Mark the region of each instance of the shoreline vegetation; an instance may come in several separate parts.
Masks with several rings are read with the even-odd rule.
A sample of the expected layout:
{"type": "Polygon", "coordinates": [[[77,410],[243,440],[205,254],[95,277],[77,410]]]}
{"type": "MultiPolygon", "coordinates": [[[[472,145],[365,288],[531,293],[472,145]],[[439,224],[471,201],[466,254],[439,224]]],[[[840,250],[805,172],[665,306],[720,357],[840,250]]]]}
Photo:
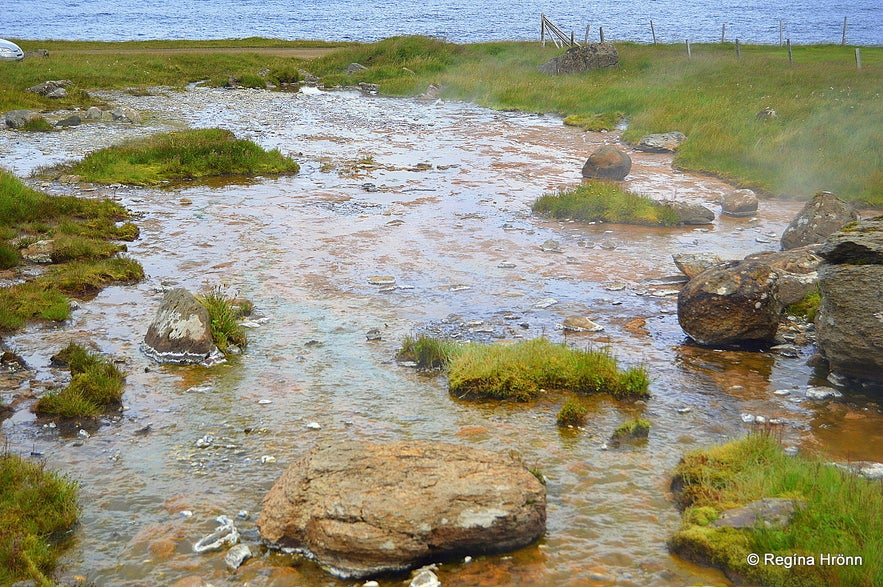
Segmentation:
{"type": "Polygon", "coordinates": [[[632,144],[647,134],[678,130],[688,137],[675,156],[675,165],[683,169],[717,175],[734,184],[778,196],[806,198],[824,189],[861,206],[883,207],[883,176],[879,148],[883,140],[883,107],[878,88],[883,70],[883,47],[862,47],[862,69],[856,67],[853,48],[830,45],[794,46],[792,65],[783,47],[743,45],[737,58],[734,44],[693,44],[691,59],[680,44],[666,45],[617,44],[621,66],[572,76],[545,76],[536,69],[562,50],[534,42],[493,42],[462,45],[417,36],[392,38],[369,44],[345,44],[265,39],[198,41],[151,41],[118,43],[20,40],[24,50],[47,49],[50,56],[0,65],[0,111],[21,108],[56,109],[97,105],[89,90],[184,86],[191,82],[255,76],[258,71],[303,69],[319,77],[325,86],[353,86],[361,82],[376,84],[385,95],[419,95],[435,84],[442,99],[468,100],[494,109],[538,112],[592,121],[593,130],[613,130],[620,119],[628,122],[621,139],[632,144]],[[23,91],[49,79],[71,79],[79,88],[56,102],[23,91]],[[301,49],[331,50],[315,59],[286,58],[260,51],[301,49]],[[775,110],[776,118],[756,118],[765,109],[775,110]],[[348,74],[345,70],[353,62],[367,68],[348,74]]]}
{"type": "Polygon", "coordinates": [[[669,548],[683,558],[722,569],[736,582],[776,587],[814,587],[820,585],[845,585],[869,587],[883,584],[883,527],[879,522],[883,501],[880,481],[867,480],[815,457],[786,455],[778,441],[768,433],[756,432],[738,440],[688,453],[674,471],[672,489],[683,514],[682,526],[669,541],[669,548]],[[725,512],[763,499],[789,500],[795,505],[790,522],[783,525],[769,519],[744,526],[721,522],[725,512]],[[839,558],[853,564],[837,563],[839,558]]]}

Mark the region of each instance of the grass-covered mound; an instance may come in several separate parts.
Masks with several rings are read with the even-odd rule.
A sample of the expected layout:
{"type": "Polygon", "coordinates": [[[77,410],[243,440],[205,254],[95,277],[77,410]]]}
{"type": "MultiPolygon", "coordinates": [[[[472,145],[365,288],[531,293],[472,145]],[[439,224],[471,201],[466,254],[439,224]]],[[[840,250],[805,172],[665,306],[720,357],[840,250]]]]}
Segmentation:
{"type": "Polygon", "coordinates": [[[68,367],[72,377],[70,383],[61,391],[45,395],[38,400],[34,407],[35,413],[43,415],[56,415],[69,418],[98,416],[109,408],[120,404],[122,396],[125,378],[118,368],[110,362],[79,345],[72,343],[53,357],[55,362],[68,367]]]}
{"type": "Polygon", "coordinates": [[[663,205],[648,197],[624,190],[617,183],[593,180],[585,183],[574,189],[553,194],[545,194],[532,205],[533,212],[547,215],[559,219],[571,219],[587,222],[600,222],[657,226],[673,226],[679,223],[678,215],[669,207],[663,205]]]}
{"type": "Polygon", "coordinates": [[[45,576],[51,573],[56,563],[58,549],[54,545],[62,533],[75,524],[79,512],[77,504],[77,484],[57,474],[45,470],[41,464],[26,460],[11,454],[2,454],[0,458],[0,585],[10,585],[18,581],[31,579],[41,586],[53,585],[45,576]]]}
{"type": "Polygon", "coordinates": [[[719,567],[746,583],[768,586],[799,587],[838,586],[871,587],[883,584],[883,487],[879,481],[869,481],[812,458],[786,456],[776,439],[764,434],[754,434],[742,439],[687,454],[674,471],[673,489],[684,511],[682,528],[669,540],[670,549],[685,557],[719,567]],[[711,524],[725,510],[744,505],[763,498],[786,498],[802,500],[803,506],[798,508],[790,525],[780,528],[735,529],[711,524]],[[821,555],[860,557],[862,564],[826,564],[821,555]],[[766,554],[783,557],[778,564],[765,564],[766,554]],[[749,564],[750,553],[760,556],[758,564],[749,564]],[[799,560],[798,556],[813,557],[812,564],[799,560]]]}
{"type": "Polygon", "coordinates": [[[644,367],[635,367],[624,370],[619,369],[617,360],[606,352],[572,349],[563,344],[555,344],[544,338],[509,344],[452,343],[427,337],[406,339],[399,354],[400,359],[414,361],[425,368],[446,367],[450,393],[459,397],[473,399],[487,398],[531,401],[550,391],[569,391],[582,394],[607,393],[617,398],[638,398],[648,396],[648,377],[644,367]]]}
{"type": "Polygon", "coordinates": [[[170,132],[133,140],[93,152],[81,161],[71,166],[70,171],[86,181],[101,183],[120,183],[136,185],[156,185],[168,181],[196,179],[219,176],[252,176],[270,174],[296,173],[300,170],[298,164],[275,149],[267,151],[251,141],[236,138],[231,131],[214,128],[170,132]]]}
{"type": "Polygon", "coordinates": [[[30,320],[41,319],[60,321],[69,318],[70,307],[66,296],[92,296],[109,283],[130,283],[143,279],[143,269],[136,261],[116,255],[126,247],[115,241],[131,241],[138,237],[138,228],[128,220],[129,214],[123,207],[113,201],[61,196],[51,196],[28,187],[10,173],[0,170],[0,270],[15,270],[22,262],[22,250],[40,241],[51,241],[50,263],[40,276],[12,286],[0,288],[0,331],[17,329],[30,320]]]}

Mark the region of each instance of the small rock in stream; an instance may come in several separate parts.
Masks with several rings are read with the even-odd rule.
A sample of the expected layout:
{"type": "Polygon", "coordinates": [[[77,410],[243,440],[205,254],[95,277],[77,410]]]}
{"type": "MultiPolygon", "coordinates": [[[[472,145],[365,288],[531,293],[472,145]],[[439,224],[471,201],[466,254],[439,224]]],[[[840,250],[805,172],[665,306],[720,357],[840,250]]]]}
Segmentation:
{"type": "Polygon", "coordinates": [[[547,239],[540,247],[542,251],[547,252],[561,253],[562,251],[560,244],[558,241],[551,239],[547,239]]]}
{"type": "Polygon", "coordinates": [[[235,545],[239,540],[239,532],[231,520],[225,516],[219,516],[215,521],[220,525],[216,531],[197,542],[193,547],[194,552],[201,553],[218,550],[225,544],[235,545]]]}
{"type": "Polygon", "coordinates": [[[231,571],[235,571],[242,565],[244,561],[252,557],[252,553],[249,547],[243,544],[239,544],[232,547],[225,556],[225,562],[227,566],[231,571]]]}
{"type": "Polygon", "coordinates": [[[368,341],[378,341],[382,339],[381,332],[379,328],[372,328],[366,332],[366,337],[368,341]]]}

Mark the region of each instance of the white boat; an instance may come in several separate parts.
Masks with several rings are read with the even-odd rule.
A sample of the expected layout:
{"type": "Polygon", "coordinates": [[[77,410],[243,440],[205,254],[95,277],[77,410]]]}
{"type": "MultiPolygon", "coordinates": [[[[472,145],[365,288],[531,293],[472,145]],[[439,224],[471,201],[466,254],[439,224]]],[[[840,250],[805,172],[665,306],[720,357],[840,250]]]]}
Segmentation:
{"type": "Polygon", "coordinates": [[[0,60],[13,61],[17,61],[23,59],[24,55],[23,51],[19,46],[12,42],[4,39],[0,39],[0,60]]]}

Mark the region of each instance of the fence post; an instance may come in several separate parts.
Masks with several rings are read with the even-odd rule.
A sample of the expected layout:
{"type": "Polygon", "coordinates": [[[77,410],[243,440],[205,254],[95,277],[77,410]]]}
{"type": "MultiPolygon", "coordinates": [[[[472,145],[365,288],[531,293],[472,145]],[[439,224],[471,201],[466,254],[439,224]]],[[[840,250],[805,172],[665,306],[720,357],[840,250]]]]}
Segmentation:
{"type": "Polygon", "coordinates": [[[721,41],[722,45],[725,41],[726,26],[725,22],[722,26],[721,41]]]}
{"type": "Polygon", "coordinates": [[[542,46],[545,47],[545,17],[542,13],[541,16],[541,38],[542,46]]]}
{"type": "Polygon", "coordinates": [[[793,65],[793,58],[792,47],[790,38],[788,38],[786,42],[787,46],[789,65],[793,65]]]}
{"type": "Polygon", "coordinates": [[[783,46],[783,21],[781,18],[779,21],[779,46],[783,46]]]}
{"type": "Polygon", "coordinates": [[[650,20],[650,25],[653,42],[654,46],[655,44],[656,46],[657,42],[654,25],[652,20],[650,20]]]}
{"type": "Polygon", "coordinates": [[[605,42],[605,38],[604,34],[603,27],[599,27],[600,42],[603,43],[605,42]]]}
{"type": "Polygon", "coordinates": [[[855,50],[855,56],[857,69],[860,70],[862,69],[861,56],[860,48],[856,47],[855,50]]]}
{"type": "Polygon", "coordinates": [[[843,21],[842,32],[842,37],[841,46],[845,46],[846,45],[847,33],[847,17],[844,17],[843,21]]]}
{"type": "Polygon", "coordinates": [[[741,59],[741,48],[739,39],[735,39],[736,51],[736,55],[737,59],[741,59]]]}
{"type": "Polygon", "coordinates": [[[691,59],[692,58],[691,47],[689,39],[685,40],[688,58],[689,59],[691,59]]]}
{"type": "Polygon", "coordinates": [[[590,25],[587,25],[586,27],[584,43],[587,44],[589,43],[590,31],[590,25]]]}

